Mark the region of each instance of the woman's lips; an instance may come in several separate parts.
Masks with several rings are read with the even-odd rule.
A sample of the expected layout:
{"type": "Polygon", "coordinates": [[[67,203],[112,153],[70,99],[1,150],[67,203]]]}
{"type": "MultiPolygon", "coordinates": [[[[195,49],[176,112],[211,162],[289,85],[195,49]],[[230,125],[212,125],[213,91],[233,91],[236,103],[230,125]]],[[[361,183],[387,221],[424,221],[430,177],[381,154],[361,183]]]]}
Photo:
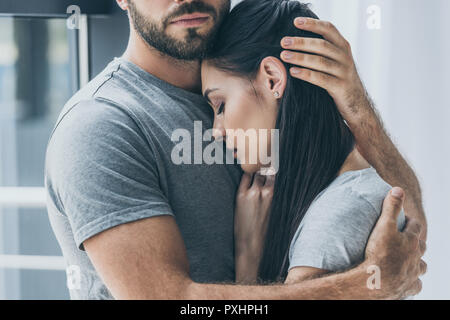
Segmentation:
{"type": "Polygon", "coordinates": [[[201,14],[194,14],[190,15],[187,15],[180,17],[173,21],[172,20],[172,24],[178,25],[181,26],[191,27],[198,26],[204,23],[209,19],[209,15],[201,14]]]}

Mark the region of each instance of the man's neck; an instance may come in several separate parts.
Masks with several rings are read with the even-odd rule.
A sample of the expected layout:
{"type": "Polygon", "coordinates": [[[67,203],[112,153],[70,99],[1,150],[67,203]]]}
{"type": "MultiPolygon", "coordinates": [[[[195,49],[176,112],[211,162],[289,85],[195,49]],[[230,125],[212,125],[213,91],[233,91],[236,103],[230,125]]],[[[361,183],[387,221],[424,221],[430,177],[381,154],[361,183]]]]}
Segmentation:
{"type": "Polygon", "coordinates": [[[196,93],[201,93],[201,86],[200,61],[187,61],[175,59],[162,53],[146,44],[140,37],[132,34],[129,41],[128,46],[123,56],[123,58],[135,64],[152,75],[177,87],[196,93]]]}

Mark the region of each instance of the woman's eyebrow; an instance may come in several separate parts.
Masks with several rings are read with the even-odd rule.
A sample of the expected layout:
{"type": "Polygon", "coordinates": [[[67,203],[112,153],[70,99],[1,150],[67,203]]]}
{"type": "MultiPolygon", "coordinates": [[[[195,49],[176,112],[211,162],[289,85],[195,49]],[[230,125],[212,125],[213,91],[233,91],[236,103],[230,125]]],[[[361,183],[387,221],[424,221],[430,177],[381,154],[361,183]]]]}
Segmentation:
{"type": "Polygon", "coordinates": [[[220,89],[216,88],[213,88],[211,89],[206,89],[204,93],[204,96],[209,103],[211,103],[209,96],[210,93],[216,91],[220,89]]]}

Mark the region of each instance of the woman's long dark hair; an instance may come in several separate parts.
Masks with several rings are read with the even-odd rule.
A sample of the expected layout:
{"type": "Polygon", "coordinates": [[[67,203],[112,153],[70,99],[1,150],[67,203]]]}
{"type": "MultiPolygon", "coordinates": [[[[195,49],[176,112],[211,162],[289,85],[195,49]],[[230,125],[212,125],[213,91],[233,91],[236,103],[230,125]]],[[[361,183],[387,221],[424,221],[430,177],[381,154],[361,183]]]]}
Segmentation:
{"type": "MultiPolygon", "coordinates": [[[[259,268],[259,280],[264,282],[282,281],[286,278],[288,269],[288,252],[291,241],[305,213],[313,201],[336,177],[345,160],[354,147],[354,137],[344,122],[331,96],[323,89],[301,80],[291,77],[288,71],[287,85],[281,101],[276,126],[280,134],[280,156],[279,170],[276,176],[270,217],[262,259],[259,268]]],[[[307,6],[297,1],[265,0],[245,0],[236,6],[224,21],[206,59],[215,67],[234,75],[255,79],[262,60],[268,56],[280,57],[282,49],[280,43],[284,36],[292,36],[321,38],[319,35],[297,29],[292,22],[297,17],[309,17],[319,19],[307,6]]],[[[287,71],[291,66],[284,63],[287,71]]]]}

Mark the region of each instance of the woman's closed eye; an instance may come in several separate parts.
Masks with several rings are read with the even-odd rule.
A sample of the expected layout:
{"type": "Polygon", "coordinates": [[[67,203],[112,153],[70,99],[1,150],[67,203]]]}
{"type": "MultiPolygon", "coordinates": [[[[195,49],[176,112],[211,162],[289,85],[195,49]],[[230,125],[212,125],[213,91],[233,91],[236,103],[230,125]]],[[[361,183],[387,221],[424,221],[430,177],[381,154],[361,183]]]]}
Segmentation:
{"type": "Polygon", "coordinates": [[[224,112],[225,103],[223,102],[222,102],[217,109],[217,115],[219,115],[224,112]]]}

